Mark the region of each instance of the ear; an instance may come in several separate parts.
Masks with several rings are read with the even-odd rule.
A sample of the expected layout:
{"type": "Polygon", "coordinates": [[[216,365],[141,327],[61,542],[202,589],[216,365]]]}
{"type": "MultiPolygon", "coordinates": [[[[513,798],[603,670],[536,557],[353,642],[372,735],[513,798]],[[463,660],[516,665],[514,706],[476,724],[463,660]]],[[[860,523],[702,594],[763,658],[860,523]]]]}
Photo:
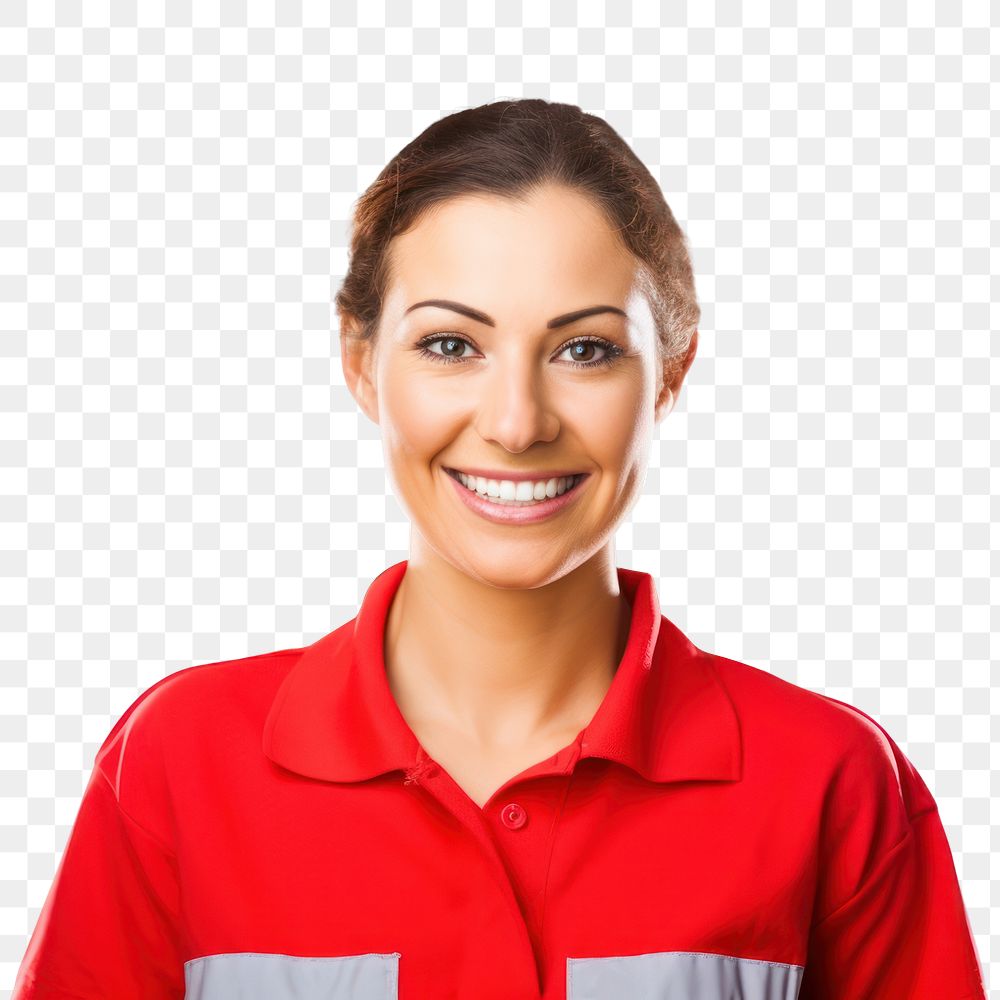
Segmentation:
{"type": "Polygon", "coordinates": [[[662,386],[658,394],[654,411],[654,418],[657,423],[667,416],[673,409],[684,380],[697,352],[698,330],[694,329],[691,340],[683,357],[679,362],[676,356],[665,359],[663,370],[661,374],[662,386]]]}
{"type": "Polygon", "coordinates": [[[373,340],[362,335],[362,324],[357,318],[348,314],[340,313],[340,341],[342,366],[346,384],[352,395],[362,410],[369,419],[378,424],[378,403],[374,377],[375,355],[373,340]]]}

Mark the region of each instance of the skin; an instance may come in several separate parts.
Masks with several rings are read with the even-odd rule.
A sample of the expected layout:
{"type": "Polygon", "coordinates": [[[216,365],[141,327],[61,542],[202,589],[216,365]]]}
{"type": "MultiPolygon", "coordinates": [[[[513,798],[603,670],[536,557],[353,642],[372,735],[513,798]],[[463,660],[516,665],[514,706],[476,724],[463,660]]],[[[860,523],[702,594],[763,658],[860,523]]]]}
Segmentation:
{"type": "Polygon", "coordinates": [[[414,228],[392,241],[389,280],[376,338],[365,342],[351,316],[341,316],[341,357],[347,385],[364,413],[380,427],[389,475],[412,526],[407,572],[390,609],[385,632],[386,673],[395,701],[423,747],[481,807],[507,779],[570,744],[595,714],[611,683],[627,639],[630,607],[619,591],[612,535],[641,493],[653,429],[671,410],[696,350],[697,334],[678,369],[664,367],[648,302],[637,286],[637,264],[593,201],[571,188],[549,185],[521,201],[485,195],[455,197],[425,213],[414,228]],[[570,508],[536,524],[495,525],[467,508],[456,495],[445,467],[542,472],[567,468],[591,473],[585,491],[570,508]],[[606,351],[595,343],[581,358],[563,345],[584,336],[604,338],[625,352],[610,365],[596,365],[606,351]],[[494,327],[439,307],[406,308],[428,298],[461,302],[496,319],[494,327]],[[606,312],[551,330],[545,323],[558,315],[604,303],[625,310],[626,317],[606,312]],[[421,356],[415,342],[432,333],[463,337],[465,346],[434,342],[430,351],[461,358],[450,363],[421,356]]]}

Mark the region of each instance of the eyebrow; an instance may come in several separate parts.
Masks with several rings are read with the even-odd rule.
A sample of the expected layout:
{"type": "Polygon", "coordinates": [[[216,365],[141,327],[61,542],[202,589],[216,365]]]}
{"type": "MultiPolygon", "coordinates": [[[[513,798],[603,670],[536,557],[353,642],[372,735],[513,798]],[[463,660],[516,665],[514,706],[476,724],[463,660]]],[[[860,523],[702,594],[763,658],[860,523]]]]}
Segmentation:
{"type": "MultiPolygon", "coordinates": [[[[496,326],[495,320],[483,312],[454,301],[438,299],[420,301],[408,307],[404,315],[408,314],[417,308],[430,306],[450,310],[461,314],[492,327],[496,326]]],[[[547,328],[555,328],[570,324],[578,320],[592,315],[604,313],[615,313],[627,318],[627,313],[620,308],[609,305],[598,305],[578,310],[558,316],[548,321],[547,328]]]]}

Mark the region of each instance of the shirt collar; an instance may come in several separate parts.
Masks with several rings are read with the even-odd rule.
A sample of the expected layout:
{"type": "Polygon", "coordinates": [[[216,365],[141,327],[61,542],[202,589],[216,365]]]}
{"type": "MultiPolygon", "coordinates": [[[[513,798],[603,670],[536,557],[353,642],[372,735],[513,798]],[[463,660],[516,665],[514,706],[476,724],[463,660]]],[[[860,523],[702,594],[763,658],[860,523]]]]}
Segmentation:
{"type": "MultiPolygon", "coordinates": [[[[582,734],[580,757],[601,757],[624,765],[650,781],[665,782],[689,780],[737,780],[741,777],[742,751],[737,713],[707,653],[699,649],[661,612],[652,575],[618,566],[618,585],[631,604],[631,621],[625,651],[606,696],[582,734]]],[[[417,766],[422,748],[397,707],[386,678],[383,655],[384,631],[390,605],[408,565],[406,559],[387,568],[370,584],[356,617],[305,648],[280,685],[265,721],[262,747],[267,757],[288,770],[323,781],[358,782],[396,769],[408,770],[417,766]]]]}

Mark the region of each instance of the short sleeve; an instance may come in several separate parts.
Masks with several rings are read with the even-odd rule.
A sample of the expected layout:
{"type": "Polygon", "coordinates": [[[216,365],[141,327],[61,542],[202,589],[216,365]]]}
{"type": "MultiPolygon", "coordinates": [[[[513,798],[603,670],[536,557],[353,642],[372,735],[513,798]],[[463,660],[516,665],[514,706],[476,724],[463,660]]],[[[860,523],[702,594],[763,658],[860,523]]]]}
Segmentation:
{"type": "Polygon", "coordinates": [[[120,800],[121,756],[128,728],[125,715],[102,746],[54,878],[19,969],[10,1000],[182,1000],[185,990],[182,953],[178,938],[180,898],[176,861],[165,842],[126,813],[120,800]]]}
{"type": "MultiPolygon", "coordinates": [[[[835,856],[828,861],[839,872],[860,871],[859,883],[851,886],[850,894],[811,925],[806,966],[797,1000],[986,1000],[982,969],[947,836],[934,799],[912,764],[881,727],[867,716],[875,740],[868,745],[881,747],[883,752],[862,762],[872,774],[869,786],[877,790],[878,801],[866,803],[857,778],[852,782],[856,814],[871,820],[864,833],[878,843],[879,835],[893,838],[887,849],[854,852],[865,859],[860,867],[835,856]]],[[[842,845],[852,843],[844,836],[842,845]]]]}

